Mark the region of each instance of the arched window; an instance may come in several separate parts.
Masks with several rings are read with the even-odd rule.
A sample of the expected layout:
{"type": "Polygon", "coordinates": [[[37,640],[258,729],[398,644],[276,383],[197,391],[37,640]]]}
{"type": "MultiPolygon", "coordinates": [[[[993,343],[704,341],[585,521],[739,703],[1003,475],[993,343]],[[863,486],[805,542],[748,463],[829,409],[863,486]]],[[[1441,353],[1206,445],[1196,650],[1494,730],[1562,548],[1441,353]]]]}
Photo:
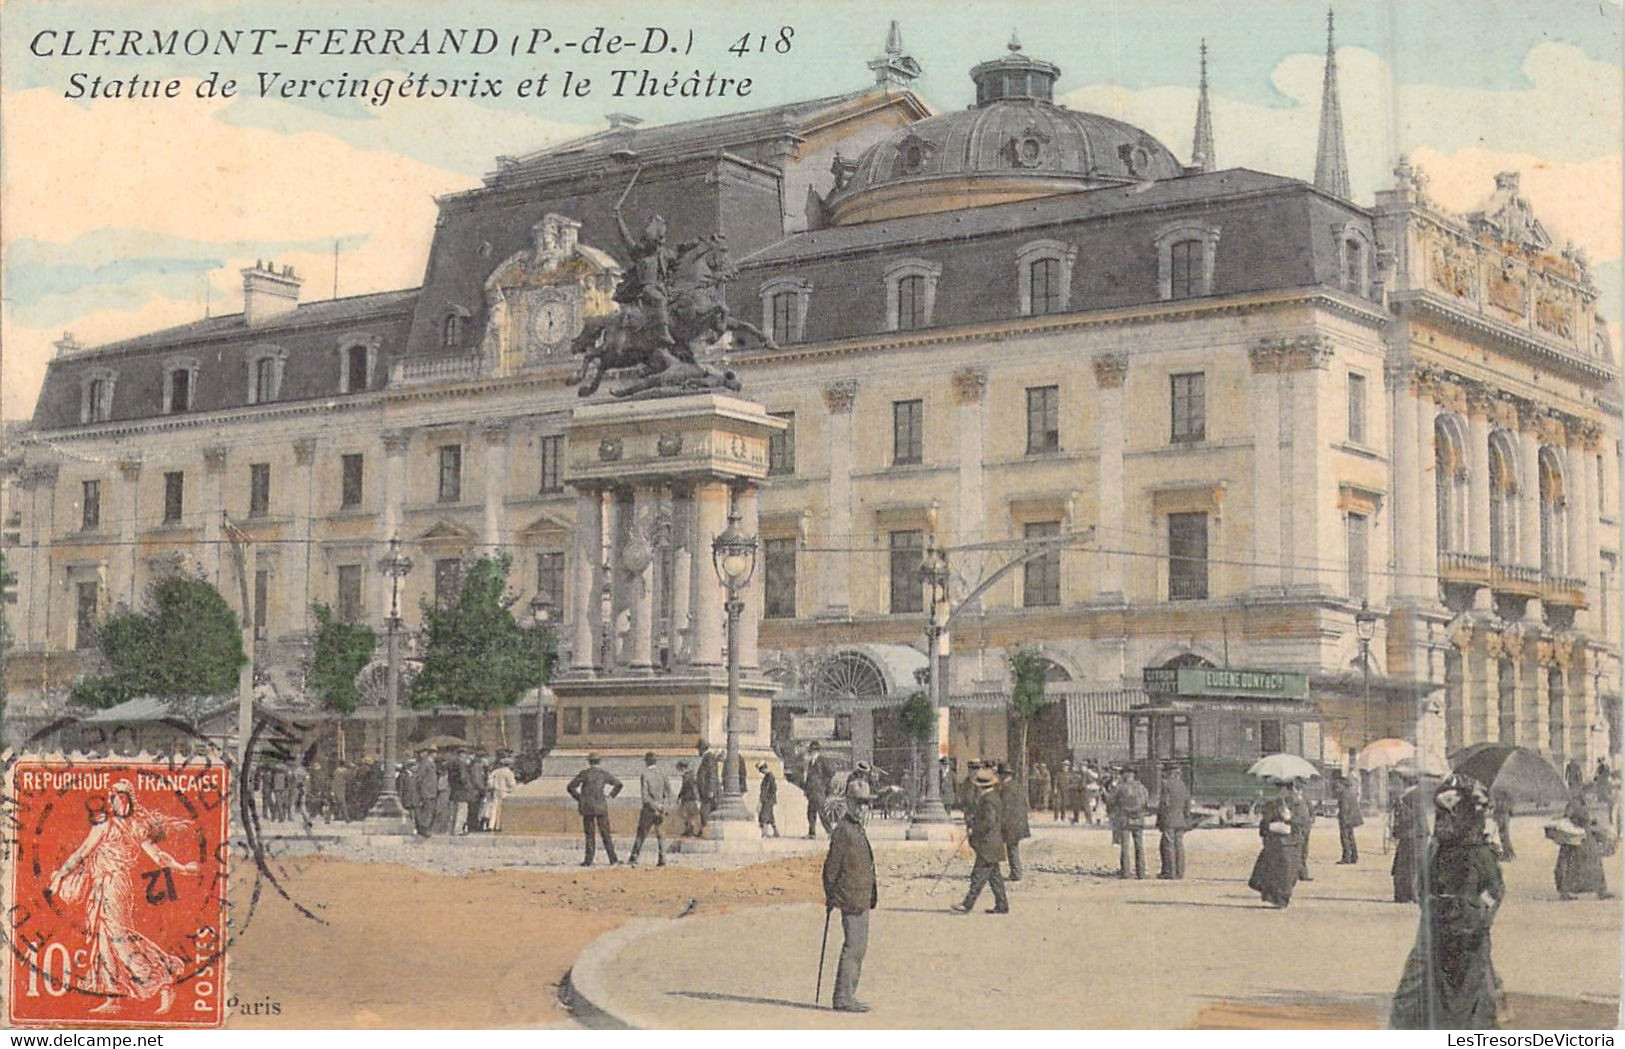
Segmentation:
{"type": "Polygon", "coordinates": [[[1071,286],[1077,248],[1061,241],[1046,239],[1026,243],[1017,253],[1019,312],[1023,315],[1034,316],[1064,312],[1070,308],[1071,286]]]}
{"type": "Polygon", "coordinates": [[[1164,227],[1153,240],[1158,256],[1159,291],[1161,299],[1170,300],[1208,295],[1213,291],[1216,251],[1220,236],[1219,227],[1185,222],[1164,227]]]}
{"type": "Polygon", "coordinates": [[[937,284],[942,272],[941,264],[918,259],[904,259],[889,265],[884,274],[887,299],[887,328],[892,331],[905,331],[928,327],[932,324],[937,284]]]}
{"type": "Polygon", "coordinates": [[[1564,495],[1564,480],[1560,460],[1550,446],[1540,449],[1538,464],[1541,569],[1547,576],[1565,575],[1567,545],[1567,530],[1566,499],[1564,495]]]}
{"type": "Polygon", "coordinates": [[[163,408],[165,414],[187,412],[194,408],[197,398],[199,363],[194,357],[175,357],[167,360],[164,365],[163,408]]]}
{"type": "Polygon", "coordinates": [[[1493,564],[1512,564],[1516,562],[1518,549],[1517,513],[1518,486],[1515,456],[1503,433],[1498,432],[1491,436],[1489,445],[1490,531],[1490,554],[1493,564]]]}
{"type": "Polygon", "coordinates": [[[458,312],[449,312],[443,321],[442,340],[442,347],[448,349],[458,348],[462,345],[463,323],[463,318],[458,312]]]}
{"type": "Polygon", "coordinates": [[[1195,652],[1187,652],[1167,660],[1162,666],[1166,668],[1212,668],[1216,665],[1209,660],[1195,652]]]}
{"type": "Polygon", "coordinates": [[[1452,417],[1442,415],[1435,423],[1435,478],[1437,545],[1440,552],[1460,552],[1466,549],[1466,523],[1467,503],[1466,460],[1458,421],[1452,417]]]}

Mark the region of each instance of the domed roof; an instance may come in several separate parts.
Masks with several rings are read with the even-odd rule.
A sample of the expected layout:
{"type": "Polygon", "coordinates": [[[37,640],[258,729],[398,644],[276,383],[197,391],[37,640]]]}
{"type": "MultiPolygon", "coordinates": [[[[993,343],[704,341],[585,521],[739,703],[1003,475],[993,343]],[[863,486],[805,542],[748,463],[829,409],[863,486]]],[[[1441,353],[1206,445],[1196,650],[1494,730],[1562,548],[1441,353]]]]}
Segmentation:
{"type": "Polygon", "coordinates": [[[904,126],[865,151],[854,164],[837,161],[837,185],[826,203],[830,218],[838,224],[924,213],[1182,176],[1184,167],[1167,147],[1140,128],[1100,115],[1071,110],[1053,103],[1053,86],[1061,71],[1056,65],[1020,54],[1020,44],[1012,40],[1009,55],[976,66],[970,73],[977,86],[977,103],[967,110],[939,115],[904,126]]]}

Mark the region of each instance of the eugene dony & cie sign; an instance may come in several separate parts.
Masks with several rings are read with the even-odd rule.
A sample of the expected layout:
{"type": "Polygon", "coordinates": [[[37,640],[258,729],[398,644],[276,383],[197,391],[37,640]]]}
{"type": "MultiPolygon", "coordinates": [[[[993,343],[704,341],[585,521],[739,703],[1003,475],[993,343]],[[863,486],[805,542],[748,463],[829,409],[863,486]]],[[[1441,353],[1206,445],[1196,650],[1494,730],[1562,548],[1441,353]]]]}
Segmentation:
{"type": "Polygon", "coordinates": [[[1308,677],[1302,673],[1222,668],[1181,667],[1177,668],[1144,668],[1143,682],[1146,693],[1154,695],[1234,697],[1240,696],[1275,699],[1305,699],[1308,695],[1308,677]]]}

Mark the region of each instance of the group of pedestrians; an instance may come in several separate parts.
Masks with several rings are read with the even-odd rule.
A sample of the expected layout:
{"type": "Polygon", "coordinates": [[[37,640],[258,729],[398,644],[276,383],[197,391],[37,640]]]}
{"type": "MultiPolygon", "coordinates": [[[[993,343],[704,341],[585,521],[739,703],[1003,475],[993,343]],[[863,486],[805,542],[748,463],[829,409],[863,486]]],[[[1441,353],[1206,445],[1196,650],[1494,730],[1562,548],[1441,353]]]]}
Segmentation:
{"type": "Polygon", "coordinates": [[[513,756],[505,750],[493,756],[469,747],[455,747],[441,753],[437,748],[421,748],[414,766],[403,765],[396,776],[396,793],[411,816],[415,833],[422,838],[437,835],[461,836],[479,832],[501,832],[503,803],[518,785],[513,756]]]}
{"type": "Polygon", "coordinates": [[[1065,759],[1052,770],[1047,763],[1040,761],[1033,764],[1028,781],[1028,800],[1032,811],[1051,812],[1054,821],[1060,822],[1070,817],[1070,823],[1077,824],[1082,819],[1090,825],[1096,823],[1100,802],[1110,784],[1108,777],[1093,760],[1086,760],[1075,766],[1071,759],[1065,759]]]}

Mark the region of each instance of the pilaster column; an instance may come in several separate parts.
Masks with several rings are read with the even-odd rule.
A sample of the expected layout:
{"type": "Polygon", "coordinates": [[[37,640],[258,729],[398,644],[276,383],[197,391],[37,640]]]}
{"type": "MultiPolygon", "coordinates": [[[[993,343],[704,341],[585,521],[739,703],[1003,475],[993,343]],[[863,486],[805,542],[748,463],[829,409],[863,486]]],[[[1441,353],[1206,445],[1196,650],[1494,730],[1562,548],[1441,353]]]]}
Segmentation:
{"type": "Polygon", "coordinates": [[[740,518],[739,527],[743,535],[755,537],[758,543],[756,569],[750,583],[740,594],[744,606],[739,624],[740,664],[743,668],[754,669],[760,666],[758,637],[760,624],[765,608],[765,552],[761,546],[759,519],[759,491],[753,483],[745,482],[734,494],[736,508],[740,518]]]}
{"type": "MultiPolygon", "coordinates": [[[[978,542],[988,538],[985,531],[984,451],[986,414],[985,405],[987,374],[986,368],[966,368],[954,373],[952,379],[955,404],[955,423],[957,466],[954,523],[955,541],[959,543],[978,542]]],[[[965,570],[975,576],[979,566],[967,562],[965,570]]],[[[973,560],[981,555],[972,551],[964,556],[973,560]]],[[[839,542],[830,545],[853,545],[839,542]]]]}
{"type": "Polygon", "coordinates": [[[202,561],[206,576],[218,590],[225,594],[225,584],[220,575],[223,532],[223,516],[225,505],[224,475],[228,457],[228,449],[224,446],[211,446],[203,449],[205,468],[205,480],[202,510],[202,530],[203,540],[202,561]]]}
{"type": "MultiPolygon", "coordinates": [[[[402,508],[406,493],[406,460],[412,432],[405,429],[384,432],[381,439],[385,456],[380,539],[385,545],[390,539],[398,536],[403,525],[402,508]]],[[[372,605],[380,621],[390,613],[390,580],[382,571],[374,574],[376,595],[372,605]]],[[[425,564],[421,568],[432,576],[433,564],[425,564]]]]}
{"type": "MultiPolygon", "coordinates": [[[[829,383],[822,391],[828,413],[829,469],[827,520],[827,545],[833,548],[853,546],[851,465],[853,457],[852,415],[858,388],[857,379],[847,379],[829,383]]],[[[852,558],[838,553],[820,554],[823,560],[824,615],[844,617],[851,613],[850,587],[852,558]]],[[[707,572],[711,572],[708,537],[704,548],[695,548],[696,581],[702,560],[707,572]]]]}
{"type": "Polygon", "coordinates": [[[571,596],[574,606],[570,624],[572,632],[571,657],[571,671],[584,674],[592,672],[597,664],[602,615],[601,592],[599,582],[603,553],[602,493],[595,489],[579,488],[577,492],[576,524],[572,568],[574,578],[571,596]]]}
{"type": "Polygon", "coordinates": [[[1519,467],[1519,561],[1525,567],[1538,569],[1542,567],[1540,539],[1539,464],[1540,444],[1536,429],[1538,419],[1531,407],[1520,405],[1517,413],[1518,423],[1519,467]]]}
{"type": "Polygon", "coordinates": [[[1570,515],[1570,574],[1584,581],[1588,607],[1577,615],[1577,624],[1590,628],[1600,621],[1599,604],[1601,597],[1598,573],[1598,546],[1596,539],[1600,507],[1595,465],[1598,431],[1587,423],[1570,429],[1569,472],[1571,499],[1570,515]]]}
{"type": "MultiPolygon", "coordinates": [[[[1426,604],[1436,604],[1441,600],[1437,574],[1439,550],[1437,486],[1435,437],[1439,407],[1428,388],[1418,385],[1420,379],[1413,373],[1413,382],[1418,394],[1415,401],[1416,427],[1414,436],[1417,483],[1417,575],[1415,592],[1426,604]]],[[[1409,541],[1402,533],[1395,533],[1395,544],[1404,544],[1409,541]]]]}
{"type": "Polygon", "coordinates": [[[1568,707],[1567,718],[1569,755],[1585,761],[1588,755],[1592,704],[1591,694],[1592,680],[1584,642],[1575,644],[1572,657],[1567,670],[1567,687],[1568,707]]]}
{"type": "Polygon", "coordinates": [[[1481,742],[1494,742],[1497,738],[1491,724],[1492,704],[1496,691],[1497,666],[1487,651],[1487,632],[1478,627],[1466,652],[1463,696],[1467,727],[1466,745],[1481,742]]]}
{"type": "Polygon", "coordinates": [[[1553,645],[1551,639],[1541,639],[1531,648],[1531,663],[1534,677],[1531,699],[1534,705],[1533,716],[1533,746],[1557,763],[1557,768],[1561,770],[1562,756],[1551,747],[1550,690],[1550,672],[1553,660],[1553,645]]]}
{"type": "Polygon", "coordinates": [[[504,551],[505,495],[508,460],[508,445],[511,428],[506,420],[487,422],[480,430],[484,445],[484,458],[482,467],[483,495],[483,523],[482,542],[490,556],[498,556],[504,551]]]}
{"type": "Polygon", "coordinates": [[[692,611],[690,664],[700,667],[719,667],[723,662],[724,593],[712,560],[712,541],[725,529],[730,494],[726,483],[707,482],[695,486],[693,502],[694,507],[690,598],[692,611]]]}
{"type": "Polygon", "coordinates": [[[1251,373],[1249,388],[1249,408],[1253,430],[1252,468],[1253,536],[1251,584],[1254,591],[1265,592],[1279,591],[1283,582],[1281,504],[1278,491],[1281,482],[1283,429],[1281,389],[1282,383],[1277,362],[1278,355],[1268,343],[1250,349],[1251,373]]]}
{"type": "MultiPolygon", "coordinates": [[[[1468,463],[1468,553],[1488,560],[1490,553],[1489,521],[1491,493],[1489,483],[1488,452],[1490,399],[1487,391],[1475,388],[1468,391],[1468,447],[1466,451],[1468,463]]],[[[1486,611],[1491,607],[1491,590],[1487,587],[1480,587],[1475,594],[1474,607],[1486,611]]]]}
{"type": "MultiPolygon", "coordinates": [[[[303,634],[308,632],[311,600],[309,578],[315,473],[316,438],[297,440],[293,446],[296,470],[291,484],[293,512],[291,531],[305,539],[304,544],[290,544],[282,547],[277,566],[281,574],[285,607],[283,633],[303,634]]],[[[273,636],[278,632],[273,623],[270,630],[273,636]]]]}
{"type": "Polygon", "coordinates": [[[1291,522],[1292,549],[1286,552],[1291,565],[1289,584],[1298,590],[1321,591],[1328,589],[1328,581],[1319,570],[1325,551],[1341,549],[1325,507],[1331,506],[1331,492],[1327,489],[1322,450],[1326,442],[1321,426],[1324,380],[1334,351],[1325,337],[1313,336],[1296,339],[1284,350],[1281,367],[1289,372],[1293,391],[1291,407],[1291,483],[1281,494],[1291,522]]]}
{"type": "Polygon", "coordinates": [[[621,491],[612,488],[606,491],[603,507],[605,542],[604,584],[608,589],[608,631],[609,643],[602,662],[606,673],[625,667],[628,653],[623,652],[622,625],[629,617],[626,601],[628,589],[625,573],[624,547],[628,516],[621,498],[621,491]]]}
{"type": "Polygon", "coordinates": [[[1098,392],[1096,409],[1098,453],[1097,475],[1098,479],[1097,514],[1099,526],[1095,544],[1105,551],[1100,554],[1096,598],[1103,603],[1122,603],[1125,598],[1124,555],[1116,551],[1124,549],[1128,541],[1124,518],[1124,387],[1128,362],[1127,354],[1102,354],[1095,357],[1093,362],[1098,392]]]}
{"type": "Polygon", "coordinates": [[[121,480],[120,520],[118,532],[122,550],[116,558],[117,566],[113,574],[113,605],[122,603],[133,610],[139,605],[138,572],[137,522],[139,503],[139,482],[143,463],[138,455],[119,460],[118,467],[121,480]]]}
{"type": "Polygon", "coordinates": [[[629,670],[646,673],[654,669],[653,642],[655,626],[654,583],[654,550],[651,542],[660,493],[646,485],[641,485],[633,490],[632,516],[623,548],[624,560],[622,577],[628,590],[627,601],[630,613],[629,625],[628,660],[629,670]]]}
{"type": "Polygon", "coordinates": [[[1391,409],[1391,463],[1392,489],[1395,495],[1388,532],[1396,540],[1389,544],[1396,575],[1391,590],[1397,594],[1414,600],[1424,596],[1420,575],[1421,544],[1415,541],[1421,531],[1421,489],[1422,471],[1416,437],[1418,406],[1412,383],[1414,370],[1406,364],[1384,370],[1391,409]]]}

